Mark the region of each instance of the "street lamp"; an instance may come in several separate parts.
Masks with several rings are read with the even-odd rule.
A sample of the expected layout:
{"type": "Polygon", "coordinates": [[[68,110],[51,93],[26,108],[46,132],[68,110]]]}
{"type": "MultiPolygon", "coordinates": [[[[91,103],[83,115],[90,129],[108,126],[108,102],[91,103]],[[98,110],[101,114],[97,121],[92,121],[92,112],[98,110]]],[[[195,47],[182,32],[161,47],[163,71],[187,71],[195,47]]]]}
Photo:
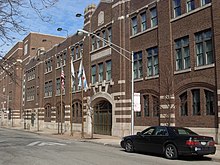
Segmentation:
{"type": "Polygon", "coordinates": [[[133,136],[134,132],[134,74],[133,72],[134,66],[133,51],[131,52],[111,42],[95,34],[82,29],[78,29],[77,32],[78,36],[79,35],[87,34],[89,36],[93,36],[99,39],[108,44],[109,48],[110,47],[126,59],[131,62],[131,71],[132,69],[131,74],[132,74],[131,77],[131,133],[133,136]],[[131,55],[130,59],[115,48],[118,48],[122,50],[131,55]]]}
{"type": "Polygon", "coordinates": [[[69,35],[68,34],[68,30],[64,29],[60,27],[56,29],[58,30],[56,31],[66,31],[67,33],[67,38],[69,35]]]}

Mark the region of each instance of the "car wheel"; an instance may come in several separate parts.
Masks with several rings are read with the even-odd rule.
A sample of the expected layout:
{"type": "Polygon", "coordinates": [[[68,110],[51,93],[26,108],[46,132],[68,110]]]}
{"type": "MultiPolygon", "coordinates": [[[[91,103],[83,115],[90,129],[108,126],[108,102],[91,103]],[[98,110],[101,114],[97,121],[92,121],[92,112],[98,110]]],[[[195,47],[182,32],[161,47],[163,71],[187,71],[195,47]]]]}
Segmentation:
{"type": "Polygon", "coordinates": [[[133,143],[131,140],[127,140],[125,144],[125,151],[128,152],[134,152],[134,148],[133,143]]]}
{"type": "Polygon", "coordinates": [[[172,144],[168,144],[165,148],[165,157],[169,159],[176,159],[178,156],[177,150],[175,146],[172,144]]]}

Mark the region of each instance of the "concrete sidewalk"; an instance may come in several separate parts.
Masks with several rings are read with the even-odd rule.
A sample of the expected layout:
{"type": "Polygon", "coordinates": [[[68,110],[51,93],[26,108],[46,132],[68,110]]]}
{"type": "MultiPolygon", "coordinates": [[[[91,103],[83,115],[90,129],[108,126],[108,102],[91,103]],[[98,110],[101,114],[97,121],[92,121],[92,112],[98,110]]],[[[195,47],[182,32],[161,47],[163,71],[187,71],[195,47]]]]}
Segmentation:
{"type": "MultiPolygon", "coordinates": [[[[66,132],[61,135],[62,134],[58,134],[57,130],[46,129],[38,131],[34,130],[25,130],[20,128],[16,128],[14,126],[13,129],[23,130],[21,131],[23,131],[35,133],[41,135],[57,138],[65,140],[73,140],[77,141],[94,143],[104,145],[120,148],[120,144],[121,138],[112,136],[102,135],[94,134],[92,139],[91,136],[87,134],[84,134],[84,138],[81,137],[81,132],[73,132],[73,133],[72,137],[69,132],[66,132]]],[[[216,154],[214,155],[208,155],[205,157],[208,157],[215,161],[220,162],[220,145],[216,145],[216,154]]]]}

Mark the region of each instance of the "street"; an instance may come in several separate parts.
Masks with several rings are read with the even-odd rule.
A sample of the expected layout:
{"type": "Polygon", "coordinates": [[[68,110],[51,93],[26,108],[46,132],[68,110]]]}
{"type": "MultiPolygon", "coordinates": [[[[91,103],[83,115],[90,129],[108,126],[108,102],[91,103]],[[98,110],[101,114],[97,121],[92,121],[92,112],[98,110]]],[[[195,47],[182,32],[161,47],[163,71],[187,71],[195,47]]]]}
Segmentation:
{"type": "Polygon", "coordinates": [[[208,163],[210,165],[220,165],[220,163],[214,161],[207,157],[194,159],[190,158],[182,158],[179,160],[168,160],[160,156],[156,155],[149,155],[137,153],[126,153],[123,149],[114,147],[91,143],[72,140],[64,140],[37,134],[25,132],[23,131],[0,128],[0,165],[140,165],[144,164],[151,165],[172,165],[181,164],[185,165],[187,163],[192,165],[197,164],[204,165],[208,163]]]}

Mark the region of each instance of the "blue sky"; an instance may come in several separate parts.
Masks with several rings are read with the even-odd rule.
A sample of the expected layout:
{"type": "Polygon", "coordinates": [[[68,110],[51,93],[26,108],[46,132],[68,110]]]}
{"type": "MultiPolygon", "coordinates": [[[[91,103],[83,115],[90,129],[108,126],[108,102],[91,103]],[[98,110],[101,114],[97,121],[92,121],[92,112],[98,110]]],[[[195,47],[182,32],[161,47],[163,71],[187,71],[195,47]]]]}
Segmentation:
{"type": "Polygon", "coordinates": [[[83,17],[77,18],[75,17],[76,13],[80,13],[83,14],[86,7],[91,4],[95,4],[98,5],[100,1],[101,0],[60,0],[51,8],[47,9],[42,12],[46,16],[50,16],[52,20],[48,23],[49,22],[43,22],[37,15],[33,10],[28,10],[24,12],[28,14],[25,14],[31,19],[26,19],[24,20],[27,28],[29,29],[27,33],[23,35],[15,34],[15,42],[9,44],[2,47],[1,46],[1,51],[5,51],[6,52],[10,50],[13,45],[19,41],[23,40],[26,35],[30,32],[37,32],[47,34],[62,36],[66,36],[67,34],[67,30],[69,35],[74,34],[79,28],[83,28],[83,21],[84,21],[83,17]],[[64,29],[63,31],[57,31],[58,26],[64,29]]]}

